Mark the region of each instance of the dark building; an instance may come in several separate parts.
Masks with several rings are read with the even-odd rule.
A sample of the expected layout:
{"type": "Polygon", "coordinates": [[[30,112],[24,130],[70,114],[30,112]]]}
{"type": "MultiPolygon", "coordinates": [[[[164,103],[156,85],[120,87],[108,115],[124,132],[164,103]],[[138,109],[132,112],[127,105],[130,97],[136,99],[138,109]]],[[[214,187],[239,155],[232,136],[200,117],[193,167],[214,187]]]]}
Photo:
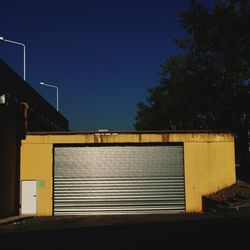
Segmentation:
{"type": "Polygon", "coordinates": [[[0,160],[0,218],[19,214],[20,170],[20,150],[21,140],[25,138],[26,131],[69,131],[68,120],[61,114],[41,96],[18,75],[7,65],[0,59],[0,160]]]}
{"type": "Polygon", "coordinates": [[[24,103],[28,104],[27,117],[27,131],[65,131],[69,130],[68,124],[68,120],[51,105],[41,96],[29,85],[18,75],[8,66],[0,59],[0,96],[5,95],[5,101],[7,105],[24,103]]]}

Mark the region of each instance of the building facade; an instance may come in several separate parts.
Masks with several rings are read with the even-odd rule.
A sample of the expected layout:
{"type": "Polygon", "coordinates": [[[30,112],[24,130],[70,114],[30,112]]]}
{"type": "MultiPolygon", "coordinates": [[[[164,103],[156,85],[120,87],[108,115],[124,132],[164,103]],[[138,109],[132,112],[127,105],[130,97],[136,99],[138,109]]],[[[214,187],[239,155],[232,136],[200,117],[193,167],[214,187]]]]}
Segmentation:
{"type": "Polygon", "coordinates": [[[213,193],[236,182],[235,169],[234,136],[230,133],[217,131],[177,131],[105,132],[92,132],[74,133],[70,132],[36,133],[29,133],[21,145],[21,167],[20,171],[21,189],[21,214],[34,214],[40,216],[65,215],[99,214],[160,213],[202,212],[202,196],[213,193]]]}
{"type": "Polygon", "coordinates": [[[1,161],[0,168],[0,218],[19,214],[20,196],[20,153],[21,139],[24,139],[26,135],[26,131],[55,131],[68,130],[68,120],[55,109],[28,84],[19,76],[6,64],[0,59],[0,69],[1,73],[0,82],[0,157],[1,161]]]}

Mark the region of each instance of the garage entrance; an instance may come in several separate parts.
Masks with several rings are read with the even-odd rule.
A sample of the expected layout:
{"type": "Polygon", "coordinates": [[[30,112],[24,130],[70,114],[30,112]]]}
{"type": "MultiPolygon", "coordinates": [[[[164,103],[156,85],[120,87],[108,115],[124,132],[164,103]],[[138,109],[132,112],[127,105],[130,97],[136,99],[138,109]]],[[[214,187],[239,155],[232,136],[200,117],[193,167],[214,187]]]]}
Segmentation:
{"type": "Polygon", "coordinates": [[[93,144],[91,145],[74,145],[54,146],[54,184],[53,207],[54,215],[73,215],[96,214],[129,214],[185,212],[184,168],[183,165],[183,144],[139,144],[99,145],[93,144]]]}

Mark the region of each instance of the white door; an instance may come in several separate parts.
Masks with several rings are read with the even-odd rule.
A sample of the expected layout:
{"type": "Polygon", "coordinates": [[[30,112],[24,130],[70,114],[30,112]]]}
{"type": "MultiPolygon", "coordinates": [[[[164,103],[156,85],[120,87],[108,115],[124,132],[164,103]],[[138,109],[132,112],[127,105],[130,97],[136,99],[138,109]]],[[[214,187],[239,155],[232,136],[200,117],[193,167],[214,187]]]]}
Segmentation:
{"type": "Polygon", "coordinates": [[[22,181],[22,186],[21,191],[22,189],[21,207],[21,214],[36,214],[37,192],[37,185],[36,181],[30,180],[26,181],[22,181]]]}

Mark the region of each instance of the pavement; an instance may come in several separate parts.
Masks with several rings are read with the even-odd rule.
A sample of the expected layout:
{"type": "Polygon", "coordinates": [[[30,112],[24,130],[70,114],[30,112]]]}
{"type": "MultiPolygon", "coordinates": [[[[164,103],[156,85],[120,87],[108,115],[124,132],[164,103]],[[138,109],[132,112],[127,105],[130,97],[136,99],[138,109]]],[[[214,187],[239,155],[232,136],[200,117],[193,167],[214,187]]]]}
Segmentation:
{"type": "Polygon", "coordinates": [[[238,184],[205,198],[206,212],[202,213],[162,214],[126,215],[107,215],[69,216],[52,216],[48,217],[26,216],[16,216],[0,219],[0,249],[43,249],[47,248],[62,249],[165,249],[171,247],[175,248],[184,247],[193,249],[210,248],[245,248],[249,243],[250,211],[250,184],[246,186],[241,183],[236,183],[238,184]]]}
{"type": "Polygon", "coordinates": [[[238,211],[226,211],[214,213],[191,213],[169,214],[152,214],[130,215],[105,215],[65,216],[16,216],[0,219],[0,234],[7,234],[23,232],[31,232],[53,230],[73,229],[80,228],[100,227],[111,226],[122,226],[127,225],[131,226],[135,225],[167,223],[177,223],[184,222],[188,223],[193,222],[212,221],[219,220],[246,218],[250,218],[250,208],[242,209],[238,211]]]}
{"type": "Polygon", "coordinates": [[[33,216],[30,216],[21,215],[17,216],[12,216],[4,218],[0,218],[0,228],[2,225],[11,224],[15,224],[19,223],[19,222],[29,218],[33,218],[33,216]]]}
{"type": "Polygon", "coordinates": [[[135,215],[117,215],[95,216],[68,216],[11,218],[0,225],[0,239],[1,249],[19,249],[26,248],[44,249],[50,247],[57,249],[165,249],[169,246],[174,247],[186,247],[199,248],[236,247],[248,245],[249,238],[250,214],[250,208],[214,213],[173,214],[135,215]]]}

